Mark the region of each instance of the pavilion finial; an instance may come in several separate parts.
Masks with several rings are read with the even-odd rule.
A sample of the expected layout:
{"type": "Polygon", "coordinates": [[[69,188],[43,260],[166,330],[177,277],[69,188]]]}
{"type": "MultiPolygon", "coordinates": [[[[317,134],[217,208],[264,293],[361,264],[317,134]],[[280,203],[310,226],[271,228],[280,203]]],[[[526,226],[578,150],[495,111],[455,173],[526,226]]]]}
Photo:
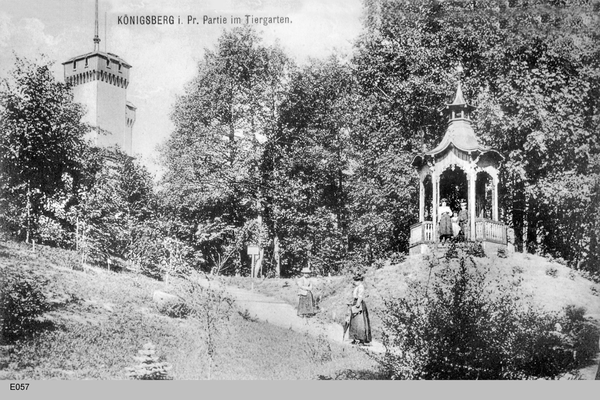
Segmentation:
{"type": "Polygon", "coordinates": [[[452,104],[453,105],[461,105],[466,104],[465,100],[464,99],[462,91],[461,84],[460,80],[459,80],[456,94],[455,98],[452,104]]]}
{"type": "Polygon", "coordinates": [[[469,104],[465,101],[462,89],[462,85],[460,77],[463,72],[463,68],[460,62],[456,65],[455,70],[457,78],[457,85],[456,94],[453,102],[439,109],[441,115],[448,115],[450,122],[458,119],[463,120],[470,120],[470,114],[475,108],[474,106],[469,104]]]}
{"type": "Polygon", "coordinates": [[[463,96],[461,82],[461,77],[464,71],[464,69],[461,62],[459,61],[455,69],[457,77],[457,90],[455,98],[452,104],[455,105],[462,104],[466,104],[466,103],[463,96]]]}
{"type": "Polygon", "coordinates": [[[99,51],[99,47],[100,39],[98,33],[98,0],[96,0],[95,3],[95,35],[93,40],[94,44],[94,52],[95,52],[99,51]]]}
{"type": "Polygon", "coordinates": [[[460,79],[460,75],[463,73],[464,69],[461,62],[459,61],[456,67],[456,71],[459,77],[459,81],[460,79]]]}

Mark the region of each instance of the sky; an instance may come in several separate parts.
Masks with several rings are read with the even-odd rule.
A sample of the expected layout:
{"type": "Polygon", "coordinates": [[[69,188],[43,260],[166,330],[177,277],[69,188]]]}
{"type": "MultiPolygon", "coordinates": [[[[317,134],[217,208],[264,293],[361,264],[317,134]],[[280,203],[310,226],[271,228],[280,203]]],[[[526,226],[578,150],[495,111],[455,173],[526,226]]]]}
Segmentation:
{"type": "MultiPolygon", "coordinates": [[[[351,52],[353,42],[361,32],[362,0],[103,0],[99,0],[99,22],[100,50],[116,54],[133,66],[130,72],[130,84],[128,88],[128,100],[137,107],[136,122],[133,129],[133,152],[152,173],[157,173],[157,147],[167,139],[173,128],[169,116],[176,97],[183,94],[185,84],[194,77],[198,61],[202,59],[205,48],[212,49],[224,29],[232,29],[231,17],[268,17],[272,16],[289,17],[290,24],[255,25],[262,34],[265,44],[279,43],[286,53],[299,64],[305,63],[308,58],[324,58],[334,53],[344,56],[351,52]],[[181,24],[149,25],[119,24],[119,17],[130,16],[160,16],[181,18],[181,24]],[[227,24],[205,23],[204,16],[217,20],[219,16],[227,18],[227,24]],[[188,16],[195,17],[198,24],[187,24],[188,16]]],[[[15,56],[40,59],[41,53],[54,62],[53,71],[58,80],[64,81],[62,62],[93,50],[95,11],[95,0],[0,0],[0,78],[4,78],[13,67],[15,56]]]]}

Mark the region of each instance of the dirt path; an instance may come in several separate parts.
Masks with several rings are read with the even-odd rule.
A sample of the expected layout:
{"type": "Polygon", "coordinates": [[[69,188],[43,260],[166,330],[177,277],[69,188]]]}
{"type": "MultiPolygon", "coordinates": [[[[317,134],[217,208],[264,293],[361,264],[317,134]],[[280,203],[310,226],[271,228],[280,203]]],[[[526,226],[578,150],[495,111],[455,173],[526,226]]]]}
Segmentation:
{"type": "MultiPolygon", "coordinates": [[[[223,285],[213,280],[201,280],[201,284],[206,287],[219,288],[226,291],[235,300],[237,305],[242,311],[247,310],[250,316],[259,320],[287,329],[291,329],[297,332],[306,333],[315,337],[322,335],[330,341],[340,344],[351,346],[347,336],[342,341],[342,327],[338,324],[328,323],[315,319],[308,319],[308,323],[297,315],[295,308],[282,300],[252,291],[232,286],[223,285]]],[[[594,380],[598,368],[597,363],[579,370],[579,379],[594,380]]],[[[373,341],[370,345],[362,347],[370,351],[383,354],[385,349],[381,342],[373,341]]],[[[571,375],[567,375],[562,379],[572,379],[571,375]]],[[[596,361],[600,361],[600,352],[596,361]]]]}
{"type": "MultiPolygon", "coordinates": [[[[345,345],[351,346],[350,342],[347,338],[347,333],[345,340],[342,340],[343,328],[338,324],[328,323],[312,318],[306,320],[297,316],[296,309],[290,305],[278,299],[255,292],[231,286],[225,286],[215,281],[201,280],[200,284],[205,287],[219,288],[225,290],[229,295],[235,299],[237,305],[242,311],[247,310],[250,316],[259,320],[287,329],[291,329],[297,332],[304,333],[317,337],[322,335],[330,341],[345,345]]],[[[363,346],[363,348],[379,353],[384,353],[384,347],[380,342],[374,341],[368,346],[363,346]]]]}

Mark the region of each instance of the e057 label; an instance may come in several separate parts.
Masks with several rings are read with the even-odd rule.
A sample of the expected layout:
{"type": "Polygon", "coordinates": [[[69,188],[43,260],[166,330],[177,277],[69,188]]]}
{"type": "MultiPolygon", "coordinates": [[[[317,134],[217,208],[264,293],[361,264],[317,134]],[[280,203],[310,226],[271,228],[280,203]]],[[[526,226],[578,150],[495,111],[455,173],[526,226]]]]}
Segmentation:
{"type": "Polygon", "coordinates": [[[10,390],[15,390],[19,391],[20,390],[24,391],[28,390],[29,384],[30,383],[10,383],[10,390]]]}

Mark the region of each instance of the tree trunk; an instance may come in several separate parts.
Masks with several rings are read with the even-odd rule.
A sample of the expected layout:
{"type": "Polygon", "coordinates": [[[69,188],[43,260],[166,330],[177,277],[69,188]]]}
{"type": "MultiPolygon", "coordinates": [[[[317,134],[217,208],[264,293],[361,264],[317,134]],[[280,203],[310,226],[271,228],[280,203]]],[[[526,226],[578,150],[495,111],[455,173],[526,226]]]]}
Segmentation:
{"type": "Polygon", "coordinates": [[[524,184],[521,182],[515,182],[514,187],[513,197],[512,216],[512,221],[514,230],[515,238],[515,251],[519,252],[523,252],[523,235],[524,219],[525,201],[524,184]]]}
{"type": "Polygon", "coordinates": [[[76,217],[76,225],[75,240],[75,244],[76,248],[75,249],[77,253],[79,250],[79,217],[76,217]]]}
{"type": "Polygon", "coordinates": [[[281,277],[281,273],[280,254],[279,238],[276,232],[274,239],[274,251],[273,249],[276,269],[276,275],[279,279],[281,277]]]}
{"type": "Polygon", "coordinates": [[[536,251],[538,246],[537,241],[537,231],[539,220],[537,213],[538,207],[536,200],[530,197],[529,200],[527,210],[527,237],[526,235],[527,252],[534,254],[536,251]]]}
{"type": "Polygon", "coordinates": [[[257,277],[259,270],[262,278],[262,267],[264,251],[262,247],[261,240],[262,238],[260,237],[263,218],[262,217],[263,214],[262,203],[260,199],[260,188],[259,190],[257,204],[258,217],[257,218],[258,239],[259,253],[255,267],[257,277]]]}
{"type": "Polygon", "coordinates": [[[30,239],[31,221],[31,193],[29,180],[27,184],[26,205],[27,214],[26,216],[27,220],[26,223],[26,238],[25,243],[29,243],[30,239]]]}

